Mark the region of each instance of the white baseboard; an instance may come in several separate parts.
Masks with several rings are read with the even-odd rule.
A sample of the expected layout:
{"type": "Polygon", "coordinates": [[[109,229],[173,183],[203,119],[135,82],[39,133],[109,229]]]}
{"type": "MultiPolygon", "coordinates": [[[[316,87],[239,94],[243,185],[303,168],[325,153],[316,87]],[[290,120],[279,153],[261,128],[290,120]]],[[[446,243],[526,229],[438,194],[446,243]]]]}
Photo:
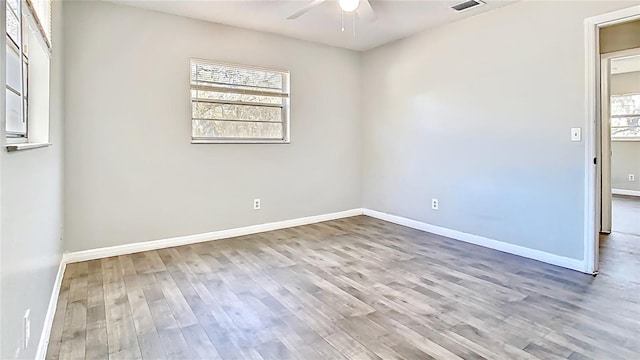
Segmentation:
{"type": "Polygon", "coordinates": [[[442,227],[433,225],[402,217],[373,210],[368,209],[364,209],[364,215],[431,233],[500,251],[532,259],[570,269],[582,272],[586,269],[583,261],[557,255],[504,242],[484,237],[442,227]]]}
{"type": "Polygon", "coordinates": [[[63,276],[66,264],[140,252],[240,236],[321,222],[360,215],[365,215],[435,234],[516,255],[583,272],[585,268],[582,261],[556,255],[454,230],[428,224],[414,220],[369,209],[358,208],[339,212],[269,223],[238,228],[191,235],[137,243],[94,249],[63,254],[52,292],[35,359],[40,360],[45,358],[48,345],[63,276]]]}
{"type": "Polygon", "coordinates": [[[51,295],[40,338],[35,359],[38,360],[43,360],[45,359],[48,346],[54,318],[56,311],[60,290],[66,265],[65,261],[61,260],[58,271],[56,276],[51,295]]]}
{"type": "Polygon", "coordinates": [[[637,196],[640,197],[640,191],[635,190],[617,189],[612,189],[612,194],[617,195],[637,196]]]}
{"type": "Polygon", "coordinates": [[[512,254],[579,271],[584,272],[585,268],[583,261],[556,255],[483,237],[429,224],[406,218],[373,210],[359,208],[339,212],[238,228],[164,239],[109,247],[88,250],[68,253],[64,253],[60,265],[54,285],[39,344],[36,359],[40,360],[45,358],[63,276],[66,264],[140,252],[240,236],[310,224],[360,215],[365,215],[412,228],[485,247],[512,254]]]}
{"type": "Polygon", "coordinates": [[[355,216],[363,214],[363,209],[359,208],[339,212],[275,222],[232,229],[211,232],[170,238],[101,248],[75,252],[63,253],[63,262],[68,263],[72,263],[128,254],[139,252],[197,243],[234,237],[247,235],[309,224],[343,218],[355,216]]]}
{"type": "Polygon", "coordinates": [[[66,264],[140,252],[235,237],[287,228],[360,215],[365,215],[420,230],[458,240],[512,254],[575,270],[584,272],[585,266],[584,261],[553,254],[480,236],[425,223],[419,221],[369,209],[352,209],[339,212],[269,223],[238,228],[157,240],[94,249],[63,254],[62,263],[66,264]]]}

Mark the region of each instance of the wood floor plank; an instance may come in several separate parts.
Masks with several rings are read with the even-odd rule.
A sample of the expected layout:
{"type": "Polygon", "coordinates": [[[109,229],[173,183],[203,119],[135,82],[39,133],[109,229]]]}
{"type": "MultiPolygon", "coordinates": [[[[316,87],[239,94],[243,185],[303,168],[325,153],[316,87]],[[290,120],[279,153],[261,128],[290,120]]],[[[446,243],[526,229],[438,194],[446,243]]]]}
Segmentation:
{"type": "Polygon", "coordinates": [[[103,300],[103,302],[87,309],[86,342],[86,358],[91,359],[107,359],[109,354],[108,343],[108,337],[106,323],[105,305],[103,300]]]}
{"type": "Polygon", "coordinates": [[[205,359],[222,359],[207,334],[200,324],[197,324],[182,328],[182,333],[188,345],[191,349],[194,355],[194,358],[205,359]]]}
{"type": "Polygon", "coordinates": [[[640,359],[640,271],[640,261],[632,255],[640,253],[640,235],[613,234],[603,243],[601,272],[598,278],[362,216],[287,229],[68,265],[64,275],[46,357],[50,359],[445,359],[640,359]]]}
{"type": "Polygon", "coordinates": [[[60,351],[60,359],[81,359],[85,358],[86,348],[86,334],[87,318],[86,299],[67,303],[67,312],[65,318],[65,326],[62,337],[62,343],[60,351]]]}
{"type": "Polygon", "coordinates": [[[268,360],[293,360],[297,358],[294,355],[284,344],[276,340],[266,342],[260,345],[256,348],[257,351],[263,359],[268,360]]]}
{"type": "Polygon", "coordinates": [[[344,355],[347,359],[382,359],[372,352],[363,345],[348,334],[341,330],[339,330],[326,337],[325,340],[344,355]]]}
{"type": "Polygon", "coordinates": [[[388,334],[389,332],[381,326],[370,320],[365,316],[360,316],[356,317],[351,317],[341,320],[336,324],[342,331],[351,336],[375,355],[383,359],[402,359],[403,357],[395,351],[379,340],[381,338],[388,334]]]}
{"type": "Polygon", "coordinates": [[[122,277],[122,269],[117,258],[113,257],[102,260],[103,281],[104,285],[106,326],[108,339],[109,359],[141,359],[141,354],[136,335],[135,327],[128,300],[125,283],[122,277]]]}
{"type": "MultiPolygon", "coordinates": [[[[137,276],[137,270],[146,271],[135,264],[135,257],[119,257],[120,263],[124,269],[123,273],[128,302],[132,317],[140,350],[140,354],[143,359],[156,359],[163,356],[161,341],[154,322],[149,305],[149,301],[146,297],[142,285],[142,279],[137,276]]],[[[143,281],[151,281],[147,279],[143,281]]]]}

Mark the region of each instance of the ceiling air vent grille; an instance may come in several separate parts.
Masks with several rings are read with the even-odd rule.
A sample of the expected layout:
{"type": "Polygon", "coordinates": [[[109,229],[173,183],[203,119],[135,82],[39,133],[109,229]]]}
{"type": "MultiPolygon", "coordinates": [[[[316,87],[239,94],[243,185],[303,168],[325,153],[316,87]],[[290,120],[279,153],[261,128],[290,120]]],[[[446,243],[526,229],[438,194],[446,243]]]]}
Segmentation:
{"type": "Polygon", "coordinates": [[[459,12],[464,11],[477,6],[483,5],[486,3],[480,0],[468,0],[452,6],[452,9],[459,12]]]}

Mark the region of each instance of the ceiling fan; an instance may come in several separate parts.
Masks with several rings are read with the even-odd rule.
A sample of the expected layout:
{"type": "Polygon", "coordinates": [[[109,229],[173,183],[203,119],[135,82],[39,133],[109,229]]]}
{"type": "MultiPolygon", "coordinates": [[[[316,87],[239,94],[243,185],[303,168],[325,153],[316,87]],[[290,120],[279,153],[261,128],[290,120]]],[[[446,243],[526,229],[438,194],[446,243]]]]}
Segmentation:
{"type": "MultiPolygon", "coordinates": [[[[371,5],[369,0],[339,0],[338,4],[342,12],[358,14],[357,17],[365,21],[371,21],[375,20],[376,16],[371,5]]],[[[307,5],[287,18],[289,20],[294,20],[306,13],[317,6],[327,1],[328,0],[313,0],[307,5]]]]}

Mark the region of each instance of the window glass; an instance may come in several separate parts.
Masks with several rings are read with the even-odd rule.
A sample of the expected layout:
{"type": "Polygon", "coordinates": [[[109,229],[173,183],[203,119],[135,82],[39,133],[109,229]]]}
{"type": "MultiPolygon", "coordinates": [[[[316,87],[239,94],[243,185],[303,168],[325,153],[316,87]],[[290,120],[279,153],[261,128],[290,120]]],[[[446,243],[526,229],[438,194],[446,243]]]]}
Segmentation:
{"type": "Polygon", "coordinates": [[[192,59],[191,66],[192,136],[192,140],[206,142],[288,142],[288,109],[289,105],[288,82],[288,72],[273,70],[244,67],[239,65],[225,64],[192,59]]]}
{"type": "Polygon", "coordinates": [[[7,52],[6,63],[6,81],[8,86],[12,87],[15,91],[21,92],[22,87],[21,86],[20,59],[18,53],[14,50],[12,46],[7,45],[6,54],[7,52]]]}
{"type": "Polygon", "coordinates": [[[6,31],[9,36],[16,44],[18,43],[19,27],[19,22],[13,12],[9,9],[9,5],[7,3],[6,14],[6,31]]]}
{"type": "Polygon", "coordinates": [[[22,100],[20,96],[11,91],[7,90],[6,93],[6,130],[8,135],[17,134],[26,134],[26,124],[22,118],[22,100]]]}
{"type": "Polygon", "coordinates": [[[627,94],[623,95],[616,95],[611,97],[611,136],[615,139],[636,138],[640,137],[640,94],[627,94]]]}

